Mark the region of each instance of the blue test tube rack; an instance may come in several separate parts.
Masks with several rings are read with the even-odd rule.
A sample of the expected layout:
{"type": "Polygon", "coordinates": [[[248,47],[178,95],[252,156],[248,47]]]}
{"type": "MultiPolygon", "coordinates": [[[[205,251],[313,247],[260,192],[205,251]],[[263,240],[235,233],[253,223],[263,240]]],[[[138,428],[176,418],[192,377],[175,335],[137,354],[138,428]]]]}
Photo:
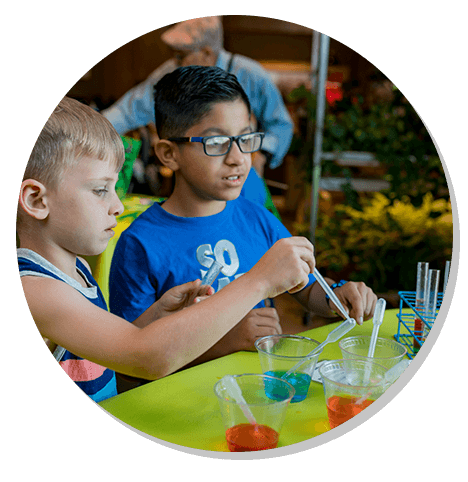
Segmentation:
{"type": "Polygon", "coordinates": [[[426,316],[422,310],[416,308],[416,292],[406,291],[399,291],[400,301],[399,312],[397,316],[399,321],[397,334],[393,336],[397,341],[406,347],[408,352],[407,354],[410,359],[413,359],[420,347],[416,349],[414,345],[415,338],[421,347],[424,342],[422,333],[415,333],[414,327],[415,323],[415,317],[418,317],[423,322],[423,332],[426,326],[426,332],[430,330],[436,318],[443,300],[443,293],[439,291],[437,298],[436,312],[435,316],[426,316]]]}

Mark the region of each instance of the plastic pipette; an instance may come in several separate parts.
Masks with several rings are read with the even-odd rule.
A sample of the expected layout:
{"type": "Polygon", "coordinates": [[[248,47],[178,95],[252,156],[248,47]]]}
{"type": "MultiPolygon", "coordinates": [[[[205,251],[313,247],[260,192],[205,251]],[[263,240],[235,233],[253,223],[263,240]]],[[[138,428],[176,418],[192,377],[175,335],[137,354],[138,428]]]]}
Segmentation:
{"type": "MultiPolygon", "coordinates": [[[[202,278],[200,286],[211,286],[212,284],[220,273],[224,265],[215,260],[214,260],[210,267],[206,273],[202,278]]],[[[193,303],[198,293],[193,293],[190,300],[190,305],[193,303]]]]}
{"type": "Polygon", "coordinates": [[[377,302],[373,317],[373,330],[371,336],[370,344],[367,357],[371,358],[374,356],[375,348],[379,329],[382,323],[385,311],[386,303],[385,299],[380,298],[377,302]]]}
{"type": "MultiPolygon", "coordinates": [[[[393,367],[386,372],[383,378],[383,383],[385,390],[399,378],[403,372],[404,372],[411,362],[410,360],[405,359],[402,360],[393,367]]],[[[362,404],[370,396],[371,392],[368,392],[356,401],[356,404],[362,404]]]]}
{"type": "Polygon", "coordinates": [[[384,383],[389,384],[391,384],[395,382],[401,375],[404,372],[411,362],[410,360],[405,359],[403,360],[402,360],[389,370],[385,373],[384,379],[384,383]]]}
{"type": "Polygon", "coordinates": [[[231,375],[227,375],[223,377],[223,382],[224,386],[230,397],[232,397],[237,403],[248,420],[252,425],[256,425],[256,420],[245,400],[242,394],[242,392],[235,378],[231,375]]]}
{"type": "Polygon", "coordinates": [[[314,276],[322,288],[340,311],[347,321],[351,319],[339,300],[323,277],[321,275],[315,267],[314,272],[314,276]]]}
{"type": "Polygon", "coordinates": [[[204,277],[203,277],[201,282],[201,286],[211,286],[214,281],[221,271],[223,267],[223,264],[219,263],[218,261],[214,260],[204,277]]]}
{"type": "Polygon", "coordinates": [[[301,360],[283,375],[281,378],[285,379],[298,369],[308,358],[320,352],[327,344],[332,343],[337,341],[348,332],[355,327],[356,323],[355,319],[349,318],[343,322],[336,328],[328,334],[326,340],[319,345],[301,360]]]}

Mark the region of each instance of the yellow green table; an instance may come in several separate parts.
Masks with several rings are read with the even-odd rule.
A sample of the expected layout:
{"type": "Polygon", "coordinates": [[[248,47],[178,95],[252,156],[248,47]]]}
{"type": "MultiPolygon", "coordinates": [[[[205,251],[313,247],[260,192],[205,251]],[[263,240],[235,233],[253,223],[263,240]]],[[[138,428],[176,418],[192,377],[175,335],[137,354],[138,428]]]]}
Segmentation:
{"type": "MultiPolygon", "coordinates": [[[[226,374],[261,373],[259,358],[256,352],[238,352],[174,374],[164,378],[126,392],[100,403],[103,408],[114,416],[138,430],[162,440],[187,447],[213,451],[228,451],[224,436],[224,428],[217,399],[213,391],[214,384],[226,374]]],[[[329,430],[324,394],[322,385],[312,381],[308,396],[304,401],[289,405],[279,442],[279,447],[298,443],[314,437],[329,430]]],[[[378,336],[392,339],[398,328],[397,310],[387,310],[378,336]]],[[[337,326],[338,322],[303,332],[302,335],[310,337],[320,342],[325,340],[329,332],[337,326]]],[[[342,359],[338,344],[334,343],[325,347],[320,359],[342,359]]],[[[371,335],[373,322],[369,321],[362,326],[357,326],[346,336],[357,335],[371,335]]]]}

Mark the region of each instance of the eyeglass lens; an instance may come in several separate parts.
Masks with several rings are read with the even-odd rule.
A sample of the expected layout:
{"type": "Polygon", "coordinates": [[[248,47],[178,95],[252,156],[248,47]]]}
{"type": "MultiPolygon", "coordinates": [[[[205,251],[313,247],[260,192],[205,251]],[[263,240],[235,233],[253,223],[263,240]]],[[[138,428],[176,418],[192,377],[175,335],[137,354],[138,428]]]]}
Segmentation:
{"type": "MultiPolygon", "coordinates": [[[[225,155],[229,150],[231,142],[231,138],[226,136],[215,136],[217,137],[212,137],[205,140],[205,147],[207,155],[225,155]]],[[[251,134],[246,134],[241,136],[236,139],[241,152],[246,153],[256,152],[260,147],[262,138],[258,133],[253,133],[251,134]]]]}

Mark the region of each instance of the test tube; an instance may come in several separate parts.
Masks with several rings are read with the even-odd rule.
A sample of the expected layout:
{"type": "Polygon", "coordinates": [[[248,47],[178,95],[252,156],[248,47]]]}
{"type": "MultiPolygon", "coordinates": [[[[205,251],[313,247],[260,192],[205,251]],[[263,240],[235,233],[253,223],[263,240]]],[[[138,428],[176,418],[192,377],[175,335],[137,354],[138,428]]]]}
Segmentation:
{"type": "MultiPolygon", "coordinates": [[[[429,262],[418,262],[417,267],[417,278],[415,302],[416,311],[423,316],[424,314],[429,267],[429,262]]],[[[414,330],[413,347],[414,353],[418,352],[421,346],[421,340],[423,333],[423,320],[418,316],[416,316],[414,322],[414,330]]]]}
{"type": "MultiPolygon", "coordinates": [[[[432,324],[435,320],[436,313],[437,309],[437,304],[440,272],[437,270],[429,270],[428,281],[427,295],[426,299],[425,312],[425,316],[426,322],[432,324]]],[[[423,337],[423,341],[425,340],[430,330],[430,326],[425,323],[423,337]]]]}
{"type": "Polygon", "coordinates": [[[201,286],[211,286],[214,281],[221,271],[223,267],[223,264],[219,263],[218,261],[214,260],[207,272],[202,279],[201,284],[201,286]]]}
{"type": "Polygon", "coordinates": [[[445,293],[446,287],[448,280],[450,268],[450,261],[446,261],[445,266],[444,279],[443,290],[444,295],[445,293]]]}

